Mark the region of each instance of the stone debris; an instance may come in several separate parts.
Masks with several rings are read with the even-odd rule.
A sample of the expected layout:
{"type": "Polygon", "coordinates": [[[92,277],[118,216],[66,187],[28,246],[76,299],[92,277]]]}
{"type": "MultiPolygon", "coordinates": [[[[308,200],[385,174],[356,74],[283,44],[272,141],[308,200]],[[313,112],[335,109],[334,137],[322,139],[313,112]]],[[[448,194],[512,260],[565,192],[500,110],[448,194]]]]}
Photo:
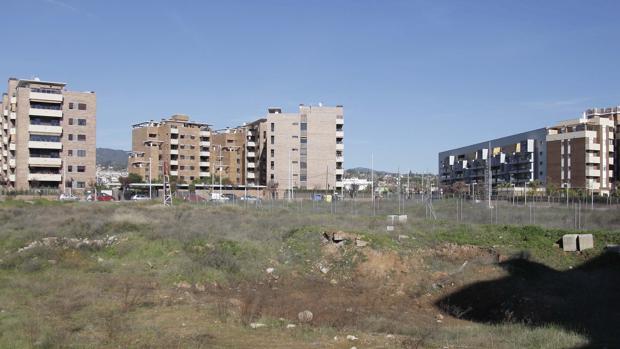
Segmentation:
{"type": "Polygon", "coordinates": [[[200,292],[205,292],[206,290],[206,286],[203,284],[196,283],[195,285],[195,289],[200,292]]]}
{"type": "Polygon", "coordinates": [[[294,324],[287,324],[286,328],[289,329],[294,328],[297,326],[294,324]]]}
{"type": "Polygon", "coordinates": [[[304,310],[304,311],[298,313],[298,318],[300,322],[305,323],[311,322],[313,318],[313,314],[312,312],[308,310],[304,310]]]}
{"type": "Polygon", "coordinates": [[[354,243],[356,247],[363,247],[368,246],[369,242],[364,240],[357,234],[340,231],[334,232],[324,232],[323,235],[324,241],[333,243],[338,246],[341,246],[345,241],[349,241],[354,243]]]}
{"type": "Polygon", "coordinates": [[[398,241],[407,240],[405,239],[410,239],[410,237],[406,235],[401,234],[399,235],[398,236],[398,241]]]}
{"type": "Polygon", "coordinates": [[[357,247],[364,247],[368,245],[368,242],[360,239],[359,238],[355,240],[356,246],[357,247]]]}
{"type": "Polygon", "coordinates": [[[260,323],[252,323],[251,322],[250,327],[254,329],[259,328],[266,327],[266,324],[260,323]]]}
{"type": "Polygon", "coordinates": [[[267,274],[272,274],[275,270],[275,269],[271,267],[266,269],[267,274]]]}
{"type": "Polygon", "coordinates": [[[353,335],[347,335],[346,338],[347,340],[354,341],[358,340],[358,337],[357,337],[353,335]]]}
{"type": "Polygon", "coordinates": [[[387,227],[387,231],[394,231],[394,226],[392,225],[388,225],[387,227]]]}
{"type": "Polygon", "coordinates": [[[111,246],[119,242],[117,235],[112,235],[102,239],[92,239],[84,238],[80,239],[76,238],[52,237],[48,237],[36,240],[24,247],[18,249],[18,253],[24,252],[37,247],[48,247],[68,249],[70,248],[77,249],[99,249],[111,246]]]}
{"type": "Polygon", "coordinates": [[[177,288],[182,289],[191,289],[192,285],[189,283],[185,281],[181,281],[179,282],[174,284],[177,288]]]}
{"type": "Polygon", "coordinates": [[[387,334],[386,337],[388,339],[393,339],[396,337],[392,334],[387,334]]]}

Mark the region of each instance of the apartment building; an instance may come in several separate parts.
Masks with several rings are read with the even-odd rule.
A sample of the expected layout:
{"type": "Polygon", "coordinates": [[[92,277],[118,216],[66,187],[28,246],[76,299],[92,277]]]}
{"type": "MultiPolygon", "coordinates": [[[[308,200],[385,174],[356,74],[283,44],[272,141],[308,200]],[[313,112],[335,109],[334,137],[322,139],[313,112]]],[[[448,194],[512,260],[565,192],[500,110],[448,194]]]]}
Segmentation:
{"type": "Polygon", "coordinates": [[[211,146],[213,162],[212,172],[215,177],[225,179],[232,185],[255,185],[254,178],[246,182],[247,174],[246,167],[248,163],[247,158],[248,151],[247,144],[247,130],[243,127],[237,127],[239,128],[221,130],[212,133],[211,142],[211,146]]]}
{"type": "Polygon", "coordinates": [[[487,183],[490,176],[493,186],[506,183],[521,187],[535,180],[545,183],[547,175],[546,137],[547,133],[546,127],[534,130],[450,150],[439,153],[439,174],[440,184],[448,186],[456,182],[463,182],[469,185],[487,183]],[[490,163],[486,159],[490,159],[490,163]]]}
{"type": "Polygon", "coordinates": [[[9,78],[7,92],[3,94],[0,106],[2,130],[2,152],[0,158],[0,178],[7,189],[26,190],[39,188],[82,191],[96,182],[96,95],[93,91],[83,92],[67,91],[65,83],[45,81],[35,78],[33,80],[9,78]]]}
{"type": "Polygon", "coordinates": [[[548,183],[558,187],[582,189],[602,195],[609,195],[614,185],[615,146],[615,121],[607,116],[589,114],[585,112],[582,118],[564,121],[548,129],[547,142],[548,172],[548,183]]]}
{"type": "Polygon", "coordinates": [[[586,118],[592,118],[596,116],[613,120],[614,124],[615,132],[614,147],[614,164],[613,168],[614,172],[614,182],[616,186],[620,183],[620,153],[615,150],[620,144],[620,105],[615,107],[595,108],[586,110],[585,115],[586,118]]]}
{"type": "Polygon", "coordinates": [[[344,107],[310,106],[300,105],[297,113],[284,113],[281,108],[269,108],[266,117],[246,125],[248,145],[248,174],[257,178],[259,183],[276,188],[279,196],[291,190],[328,190],[341,191],[343,186],[344,166],[344,107]]]}
{"type": "Polygon", "coordinates": [[[174,115],[167,119],[159,121],[148,121],[133,125],[132,130],[132,150],[128,159],[128,171],[141,176],[146,181],[157,181],[163,179],[164,169],[169,170],[169,175],[175,177],[180,183],[190,183],[194,181],[208,181],[211,175],[210,152],[210,144],[211,132],[208,124],[190,121],[188,115],[174,115]]]}

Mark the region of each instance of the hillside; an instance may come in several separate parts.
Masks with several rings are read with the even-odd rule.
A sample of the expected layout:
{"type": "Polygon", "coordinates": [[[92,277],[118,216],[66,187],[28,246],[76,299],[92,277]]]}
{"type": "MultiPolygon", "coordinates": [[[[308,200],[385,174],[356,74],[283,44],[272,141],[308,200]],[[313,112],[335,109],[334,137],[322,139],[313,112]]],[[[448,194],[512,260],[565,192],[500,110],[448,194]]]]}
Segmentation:
{"type": "Polygon", "coordinates": [[[112,149],[106,148],[96,148],[96,161],[97,165],[106,166],[111,166],[116,169],[126,169],[127,165],[127,151],[123,150],[112,149]]]}

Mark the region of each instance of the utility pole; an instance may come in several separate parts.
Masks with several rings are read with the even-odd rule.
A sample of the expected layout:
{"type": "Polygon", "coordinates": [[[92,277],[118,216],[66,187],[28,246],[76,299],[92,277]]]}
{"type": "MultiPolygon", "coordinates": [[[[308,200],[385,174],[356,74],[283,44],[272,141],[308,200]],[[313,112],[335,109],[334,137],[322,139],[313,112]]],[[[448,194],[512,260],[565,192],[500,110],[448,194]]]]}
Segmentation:
{"type": "Polygon", "coordinates": [[[375,201],[374,182],[374,153],[371,153],[371,190],[372,200],[373,212],[373,216],[374,216],[376,212],[375,205],[375,201]]]}
{"type": "Polygon", "coordinates": [[[151,201],[152,197],[152,174],[151,170],[152,164],[152,158],[153,157],[149,156],[149,198],[151,201]]]}
{"type": "Polygon", "coordinates": [[[492,186],[492,182],[491,161],[491,143],[489,140],[488,145],[487,161],[488,163],[488,182],[489,180],[488,187],[488,207],[490,208],[492,207],[491,202],[492,186]]]}

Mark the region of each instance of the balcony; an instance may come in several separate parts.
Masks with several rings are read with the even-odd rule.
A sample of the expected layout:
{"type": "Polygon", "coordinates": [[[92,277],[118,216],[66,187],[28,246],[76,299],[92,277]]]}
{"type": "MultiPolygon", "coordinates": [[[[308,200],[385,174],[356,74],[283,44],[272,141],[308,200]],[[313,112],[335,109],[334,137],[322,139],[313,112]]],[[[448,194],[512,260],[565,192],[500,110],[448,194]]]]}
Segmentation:
{"type": "Polygon", "coordinates": [[[247,155],[248,158],[254,158],[256,157],[256,153],[254,152],[248,152],[247,155]]]}
{"type": "Polygon", "coordinates": [[[586,176],[589,177],[600,177],[600,170],[598,169],[588,168],[587,166],[586,171],[586,176]]]}
{"type": "Polygon", "coordinates": [[[252,169],[254,169],[256,167],[255,162],[248,162],[247,164],[247,168],[252,169]]]}
{"type": "Polygon", "coordinates": [[[34,116],[59,117],[62,117],[62,110],[50,109],[49,109],[30,108],[29,115],[34,116]]]}
{"type": "Polygon", "coordinates": [[[7,171],[8,169],[8,168],[7,164],[2,164],[2,169],[3,171],[7,171]]]}
{"type": "Polygon", "coordinates": [[[336,175],[343,175],[344,173],[344,169],[336,169],[335,172],[336,175]]]}
{"type": "Polygon", "coordinates": [[[16,160],[14,159],[9,159],[9,165],[11,168],[15,168],[16,166],[16,160]]]}
{"type": "Polygon", "coordinates": [[[16,133],[16,128],[12,127],[11,129],[10,127],[10,135],[15,135],[16,133]]]}
{"type": "Polygon", "coordinates": [[[10,143],[9,146],[9,150],[14,151],[16,150],[16,144],[14,143],[10,143]]]}
{"type": "Polygon", "coordinates": [[[200,144],[198,144],[202,147],[208,147],[210,146],[210,142],[208,141],[200,141],[200,144]]]}
{"type": "Polygon", "coordinates": [[[170,174],[170,175],[175,176],[179,175],[178,174],[178,171],[174,170],[176,171],[172,171],[171,169],[170,174]]]}
{"type": "Polygon", "coordinates": [[[208,157],[210,156],[210,152],[208,151],[200,151],[200,156],[203,157],[208,157]]]}
{"type": "Polygon", "coordinates": [[[10,174],[9,177],[9,181],[14,182],[15,182],[15,176],[14,174],[10,174]]]}
{"type": "Polygon", "coordinates": [[[57,135],[61,135],[63,130],[61,126],[43,125],[35,125],[31,124],[30,126],[29,124],[29,132],[32,133],[42,134],[57,135]]]}
{"type": "Polygon", "coordinates": [[[170,152],[171,155],[177,155],[179,154],[178,149],[171,149],[170,152]]]}
{"type": "Polygon", "coordinates": [[[200,167],[206,167],[210,166],[210,162],[200,161],[199,164],[200,167]]]}
{"type": "Polygon", "coordinates": [[[171,166],[177,166],[178,164],[178,160],[171,160],[170,163],[171,166]]]}
{"type": "Polygon", "coordinates": [[[340,163],[344,162],[344,157],[342,156],[337,156],[336,158],[336,162],[340,162],[340,163]]]}
{"type": "Polygon", "coordinates": [[[592,154],[586,154],[586,163],[595,164],[600,164],[601,159],[600,158],[599,156],[596,156],[592,154]]]}
{"type": "Polygon", "coordinates": [[[179,140],[177,139],[170,139],[170,144],[174,145],[178,145],[179,144],[179,140]]]}
{"type": "Polygon", "coordinates": [[[607,159],[609,160],[608,161],[609,165],[614,165],[614,159],[615,158],[611,157],[607,159]]]}
{"type": "Polygon", "coordinates": [[[61,174],[56,174],[36,173],[30,173],[28,176],[28,180],[31,181],[35,180],[38,181],[49,181],[60,182],[61,180],[61,174]]]}
{"type": "Polygon", "coordinates": [[[343,138],[344,136],[344,131],[336,131],[336,138],[343,138]]]}
{"type": "Polygon", "coordinates": [[[178,134],[179,132],[178,128],[174,127],[171,127],[170,132],[172,134],[178,134]]]}
{"type": "Polygon", "coordinates": [[[255,134],[251,131],[247,131],[247,136],[251,136],[250,137],[254,135],[255,134]]]}
{"type": "Polygon", "coordinates": [[[28,162],[29,166],[34,167],[60,167],[63,161],[59,158],[55,158],[33,157],[29,157],[29,161],[28,162]]]}
{"type": "Polygon", "coordinates": [[[344,150],[344,144],[342,143],[337,143],[336,146],[336,150],[344,150]]]}
{"type": "Polygon", "coordinates": [[[15,112],[11,112],[10,115],[10,119],[12,120],[16,120],[16,114],[15,112]]]}
{"type": "Polygon", "coordinates": [[[203,137],[209,137],[211,136],[211,132],[209,131],[202,130],[201,132],[200,130],[200,136],[203,137]]]}
{"type": "Polygon", "coordinates": [[[336,187],[343,187],[343,182],[341,181],[336,181],[336,187]]]}
{"type": "Polygon", "coordinates": [[[255,174],[253,172],[249,172],[248,174],[247,172],[247,178],[249,179],[253,179],[255,178],[255,174]]]}
{"type": "Polygon", "coordinates": [[[344,123],[344,119],[342,117],[340,118],[337,117],[336,122],[337,125],[343,125],[344,123]]]}
{"type": "Polygon", "coordinates": [[[2,155],[5,157],[9,156],[8,155],[8,151],[3,149],[2,151],[2,155]]]}
{"type": "Polygon", "coordinates": [[[9,113],[7,109],[4,109],[3,112],[3,116],[8,116],[9,113]]]}
{"type": "Polygon", "coordinates": [[[256,143],[253,141],[248,141],[247,146],[248,147],[256,147],[256,143]]]}
{"type": "Polygon", "coordinates": [[[10,99],[10,103],[12,104],[16,104],[17,102],[17,101],[16,97],[11,97],[10,99]]]}
{"type": "Polygon", "coordinates": [[[30,100],[36,101],[47,102],[54,102],[61,103],[63,100],[63,95],[59,93],[50,93],[32,92],[31,90],[30,95],[30,100]]]}
{"type": "Polygon", "coordinates": [[[8,123],[3,123],[3,128],[4,130],[8,130],[8,123]]]}
{"type": "Polygon", "coordinates": [[[210,173],[208,172],[201,172],[203,171],[199,172],[199,176],[202,177],[210,177],[210,173]]]}
{"type": "Polygon", "coordinates": [[[53,149],[57,150],[62,149],[62,143],[60,142],[54,142],[34,141],[29,141],[28,143],[28,147],[30,148],[43,149],[53,149]]]}
{"type": "Polygon", "coordinates": [[[586,142],[586,150],[600,150],[600,144],[598,143],[590,142],[586,142]]]}

